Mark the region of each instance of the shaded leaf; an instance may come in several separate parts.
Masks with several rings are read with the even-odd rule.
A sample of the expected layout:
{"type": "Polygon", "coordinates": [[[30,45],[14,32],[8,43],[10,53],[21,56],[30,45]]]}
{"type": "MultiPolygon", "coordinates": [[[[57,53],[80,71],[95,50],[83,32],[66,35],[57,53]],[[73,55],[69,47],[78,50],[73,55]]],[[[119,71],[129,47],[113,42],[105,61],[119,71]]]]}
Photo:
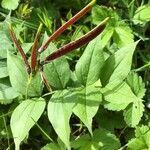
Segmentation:
{"type": "Polygon", "coordinates": [[[8,79],[6,78],[2,78],[4,79],[0,79],[0,103],[2,104],[6,104],[11,103],[13,99],[19,96],[19,95],[15,90],[12,86],[11,88],[11,86],[8,79]]]}
{"type": "Polygon", "coordinates": [[[54,143],[49,143],[51,144],[48,144],[41,148],[41,150],[61,150],[58,145],[54,143]]]}
{"type": "Polygon", "coordinates": [[[103,87],[110,89],[112,89],[123,81],[127,76],[130,71],[131,68],[132,58],[137,42],[136,43],[132,43],[127,45],[124,47],[120,49],[109,57],[106,61],[104,65],[101,70],[100,77],[103,87]]]}
{"type": "Polygon", "coordinates": [[[0,61],[0,78],[3,78],[8,76],[7,65],[8,64],[4,61],[0,61]]]}
{"type": "Polygon", "coordinates": [[[72,147],[79,150],[99,150],[97,149],[107,150],[111,149],[112,150],[116,150],[120,147],[120,143],[118,139],[112,134],[108,131],[104,129],[98,129],[93,132],[93,136],[92,138],[88,135],[81,136],[80,138],[74,141],[73,140],[72,147]]]}
{"type": "Polygon", "coordinates": [[[96,114],[98,110],[100,102],[102,101],[102,96],[100,92],[100,89],[99,88],[95,88],[95,86],[94,85],[90,85],[92,86],[88,86],[80,89],[79,88],[76,94],[77,98],[78,99],[76,104],[73,110],[74,114],[79,117],[81,121],[85,124],[91,134],[92,134],[92,119],[96,114]]]}
{"type": "Polygon", "coordinates": [[[120,21],[121,22],[118,22],[114,29],[114,32],[113,37],[114,41],[117,45],[117,46],[121,48],[122,47],[127,45],[135,41],[133,40],[134,38],[131,28],[126,24],[124,22],[120,21]]]}
{"type": "Polygon", "coordinates": [[[135,134],[136,138],[131,139],[128,143],[128,148],[126,149],[131,150],[149,150],[150,148],[150,128],[147,126],[142,125],[141,127],[137,127],[135,131],[135,134]]]}
{"type": "MultiPolygon", "coordinates": [[[[62,57],[58,59],[53,61],[48,64],[44,65],[44,72],[47,79],[50,85],[56,88],[57,89],[61,89],[65,88],[65,87],[68,82],[70,78],[71,74],[70,70],[69,65],[65,57],[62,57]]],[[[57,49],[55,45],[52,43],[48,46],[47,50],[45,50],[41,55],[42,60],[44,58],[57,49]]]]}

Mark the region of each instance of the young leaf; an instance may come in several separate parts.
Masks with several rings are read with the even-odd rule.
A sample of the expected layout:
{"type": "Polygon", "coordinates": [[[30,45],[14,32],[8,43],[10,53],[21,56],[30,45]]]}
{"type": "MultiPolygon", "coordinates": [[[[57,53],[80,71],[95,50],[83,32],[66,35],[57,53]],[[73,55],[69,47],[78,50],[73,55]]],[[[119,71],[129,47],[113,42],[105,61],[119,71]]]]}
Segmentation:
{"type": "Polygon", "coordinates": [[[92,0],[90,3],[79,12],[69,20],[57,30],[48,38],[46,42],[42,45],[38,51],[41,52],[45,50],[47,48],[51,41],[58,37],[60,34],[64,32],[67,28],[78,20],[88,12],[92,7],[92,4],[93,6],[96,0],[92,0]]]}
{"type": "Polygon", "coordinates": [[[37,63],[37,59],[38,45],[38,40],[39,40],[42,27],[42,24],[40,24],[40,25],[37,32],[34,42],[32,49],[31,56],[31,69],[32,73],[35,72],[36,65],[37,63]]]}
{"type": "Polygon", "coordinates": [[[78,79],[81,83],[82,84],[86,86],[86,85],[90,85],[94,83],[99,79],[100,73],[101,68],[104,62],[103,49],[101,47],[100,36],[98,36],[98,37],[89,43],[80,59],[79,60],[76,65],[76,70],[75,68],[76,75],[78,79]]]}
{"type": "Polygon", "coordinates": [[[14,140],[15,144],[15,146],[16,150],[20,150],[19,149],[20,144],[28,134],[30,129],[34,126],[35,122],[37,122],[40,117],[42,114],[45,108],[46,104],[44,100],[45,99],[40,98],[38,99],[26,100],[22,102],[19,106],[17,106],[13,113],[11,117],[11,122],[10,124],[14,140]]]}
{"type": "Polygon", "coordinates": [[[135,101],[129,105],[124,111],[123,116],[124,114],[124,118],[127,124],[132,127],[136,127],[136,125],[138,125],[140,121],[142,116],[143,116],[144,108],[144,106],[141,99],[137,98],[133,100],[135,101]]]}
{"type": "Polygon", "coordinates": [[[23,50],[16,37],[12,27],[10,25],[10,30],[9,28],[10,35],[17,48],[20,53],[23,60],[25,66],[28,74],[32,73],[31,72],[31,69],[25,54],[23,50]]]}
{"type": "MultiPolygon", "coordinates": [[[[49,85],[50,85],[56,88],[57,89],[61,89],[65,88],[67,83],[68,83],[69,79],[70,79],[71,73],[68,62],[67,62],[66,58],[62,57],[62,58],[55,60],[48,64],[44,65],[43,70],[44,73],[46,78],[48,81],[49,85]]],[[[41,58],[43,58],[51,53],[57,49],[55,45],[52,42],[48,47],[47,51],[45,51],[41,54],[41,58]]]]}
{"type": "Polygon", "coordinates": [[[102,94],[101,96],[100,90],[99,88],[95,88],[95,86],[93,85],[89,85],[91,86],[88,86],[78,90],[76,94],[78,100],[77,101],[75,106],[73,110],[74,114],[79,117],[81,121],[85,124],[92,136],[92,119],[95,115],[96,114],[99,107],[100,103],[102,100],[102,94]]]}
{"type": "Polygon", "coordinates": [[[2,7],[6,9],[13,10],[14,10],[18,7],[19,3],[19,0],[2,0],[2,7]]]}
{"type": "Polygon", "coordinates": [[[132,139],[128,142],[127,146],[128,144],[128,149],[126,150],[149,150],[150,148],[150,139],[149,141],[150,137],[150,130],[149,126],[146,126],[142,125],[141,127],[137,127],[135,131],[135,136],[137,137],[132,139]]]}
{"type": "Polygon", "coordinates": [[[142,5],[144,6],[140,6],[135,12],[135,14],[133,18],[133,22],[136,24],[142,24],[142,25],[148,22],[149,20],[150,22],[150,14],[149,16],[150,12],[150,6],[148,5],[142,5]]]}
{"type": "Polygon", "coordinates": [[[51,54],[47,57],[46,57],[44,61],[41,62],[42,66],[43,65],[50,62],[51,61],[64,55],[80,47],[89,42],[98,36],[104,29],[108,20],[110,19],[108,17],[104,19],[99,25],[83,36],[77,40],[67,44],[62,47],[55,52],[51,54]]]}
{"type": "Polygon", "coordinates": [[[38,96],[40,96],[42,91],[42,85],[40,75],[41,74],[37,73],[33,76],[31,80],[29,80],[29,77],[24,67],[24,65],[20,57],[18,57],[12,54],[8,53],[7,60],[7,66],[9,74],[11,84],[14,89],[23,95],[27,95],[31,97],[38,96]]]}
{"type": "Polygon", "coordinates": [[[136,43],[132,43],[127,45],[124,47],[120,49],[109,57],[106,61],[104,65],[101,70],[100,75],[100,77],[103,87],[105,87],[111,90],[112,89],[123,81],[127,76],[130,71],[131,68],[132,58],[135,48],[137,44],[137,41],[136,43]]]}
{"type": "Polygon", "coordinates": [[[106,130],[101,128],[102,129],[98,129],[93,132],[93,137],[91,137],[88,135],[84,135],[79,138],[76,140],[72,142],[72,146],[74,149],[83,150],[110,150],[110,149],[112,150],[116,150],[120,148],[120,143],[118,139],[117,139],[115,135],[106,130]]]}
{"type": "Polygon", "coordinates": [[[145,94],[146,89],[145,88],[144,82],[143,82],[141,77],[136,74],[138,73],[131,72],[127,77],[126,82],[130,87],[135,95],[140,98],[144,98],[143,97],[145,94]]]}
{"type": "Polygon", "coordinates": [[[75,98],[76,100],[75,94],[66,90],[62,91],[59,91],[55,92],[55,93],[51,98],[51,99],[48,104],[48,117],[54,129],[59,137],[64,143],[69,150],[70,147],[70,140],[69,142],[70,136],[70,130],[69,121],[72,113],[72,109],[75,103],[74,102],[75,98]]]}

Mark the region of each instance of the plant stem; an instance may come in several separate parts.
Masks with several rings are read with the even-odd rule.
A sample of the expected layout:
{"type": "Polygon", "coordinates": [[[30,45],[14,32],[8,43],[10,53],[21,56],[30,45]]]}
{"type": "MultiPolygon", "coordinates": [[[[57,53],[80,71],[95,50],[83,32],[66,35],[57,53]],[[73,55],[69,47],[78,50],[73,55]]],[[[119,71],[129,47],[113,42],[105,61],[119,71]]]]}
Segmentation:
{"type": "Polygon", "coordinates": [[[5,129],[6,131],[7,137],[8,147],[10,147],[9,134],[7,127],[5,116],[3,116],[3,120],[5,129]]]}
{"type": "Polygon", "coordinates": [[[32,118],[32,120],[33,120],[35,124],[40,130],[49,140],[53,142],[53,139],[44,131],[36,121],[32,118]]]}

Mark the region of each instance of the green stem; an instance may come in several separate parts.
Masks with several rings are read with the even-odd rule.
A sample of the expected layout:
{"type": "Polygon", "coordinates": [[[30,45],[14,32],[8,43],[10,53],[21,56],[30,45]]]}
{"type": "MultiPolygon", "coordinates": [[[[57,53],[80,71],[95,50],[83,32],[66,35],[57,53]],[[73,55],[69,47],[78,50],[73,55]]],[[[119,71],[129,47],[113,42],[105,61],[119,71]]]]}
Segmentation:
{"type": "Polygon", "coordinates": [[[53,142],[53,139],[44,131],[36,121],[34,121],[33,117],[32,119],[36,125],[40,130],[49,140],[53,142]]]}
{"type": "Polygon", "coordinates": [[[3,115],[3,119],[5,130],[6,130],[7,138],[8,147],[10,147],[9,134],[7,127],[6,120],[4,116],[3,115]]]}
{"type": "Polygon", "coordinates": [[[150,66],[150,62],[141,67],[137,69],[135,69],[136,72],[141,71],[146,68],[150,66]]]}

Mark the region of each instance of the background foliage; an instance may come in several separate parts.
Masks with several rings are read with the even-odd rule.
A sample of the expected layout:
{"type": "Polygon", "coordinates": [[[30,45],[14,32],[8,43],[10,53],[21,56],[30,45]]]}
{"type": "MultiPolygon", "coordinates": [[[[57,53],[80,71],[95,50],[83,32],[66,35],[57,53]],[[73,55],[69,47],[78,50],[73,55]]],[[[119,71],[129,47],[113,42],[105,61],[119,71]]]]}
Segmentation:
{"type": "Polygon", "coordinates": [[[100,149],[107,150],[121,150],[125,149],[134,150],[150,150],[150,42],[150,2],[147,0],[114,0],[112,1],[98,0],[89,13],[68,29],[52,43],[49,46],[39,57],[42,59],[63,45],[69,42],[77,39],[89,31],[107,17],[111,17],[104,31],[96,38],[86,45],[44,66],[44,72],[51,87],[51,92],[43,85],[38,71],[30,81],[21,58],[9,35],[8,28],[10,23],[14,26],[15,33],[30,61],[31,50],[36,32],[40,22],[43,23],[42,35],[40,39],[40,45],[59,27],[85,6],[90,1],[86,0],[54,0],[56,1],[48,0],[1,0],[0,15],[0,150],[9,149],[24,150],[28,149],[45,150],[63,150],[67,149],[82,150],[96,150],[100,149]]]}

